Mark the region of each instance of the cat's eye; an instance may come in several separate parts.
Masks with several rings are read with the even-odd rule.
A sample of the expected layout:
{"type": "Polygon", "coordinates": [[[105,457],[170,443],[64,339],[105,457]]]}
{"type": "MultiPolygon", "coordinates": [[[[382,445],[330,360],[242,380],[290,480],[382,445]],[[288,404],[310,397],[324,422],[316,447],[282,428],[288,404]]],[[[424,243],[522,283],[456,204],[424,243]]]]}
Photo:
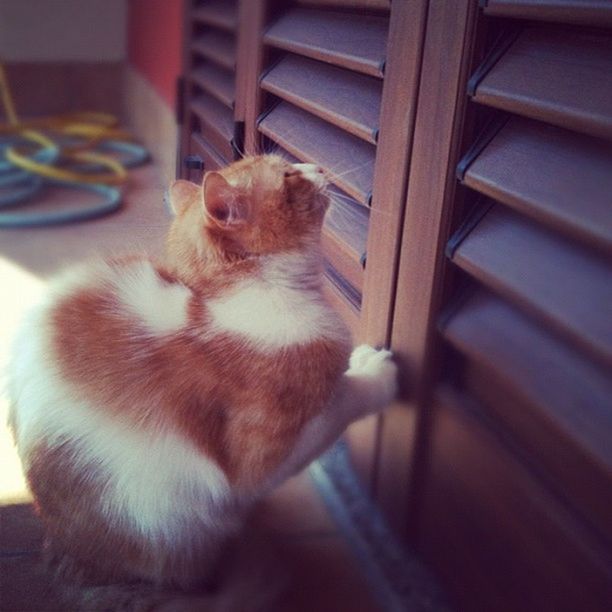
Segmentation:
{"type": "Polygon", "coordinates": [[[287,178],[293,176],[297,176],[295,175],[299,174],[299,170],[289,170],[284,172],[284,177],[287,178]]]}

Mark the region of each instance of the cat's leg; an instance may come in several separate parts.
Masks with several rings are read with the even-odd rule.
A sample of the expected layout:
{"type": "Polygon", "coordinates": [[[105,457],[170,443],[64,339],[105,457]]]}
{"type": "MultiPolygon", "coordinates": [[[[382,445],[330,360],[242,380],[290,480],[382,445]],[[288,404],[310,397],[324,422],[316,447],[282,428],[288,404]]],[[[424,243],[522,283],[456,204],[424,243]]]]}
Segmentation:
{"type": "Polygon", "coordinates": [[[386,350],[377,350],[365,344],[354,350],[351,356],[349,368],[340,381],[332,400],[321,413],[308,422],[299,436],[293,449],[271,479],[271,486],[276,486],[305,467],[336,441],[349,424],[363,417],[379,412],[389,405],[397,394],[397,367],[391,358],[391,353],[386,350]]]}

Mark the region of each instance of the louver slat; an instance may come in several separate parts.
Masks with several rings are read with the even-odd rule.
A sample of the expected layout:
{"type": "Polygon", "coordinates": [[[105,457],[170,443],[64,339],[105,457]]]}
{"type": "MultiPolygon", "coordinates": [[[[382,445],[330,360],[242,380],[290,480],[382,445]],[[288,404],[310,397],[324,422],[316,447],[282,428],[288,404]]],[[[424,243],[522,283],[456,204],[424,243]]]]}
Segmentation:
{"type": "Polygon", "coordinates": [[[545,224],[606,253],[612,254],[612,148],[602,141],[530,120],[513,117],[500,131],[471,164],[464,176],[464,184],[522,212],[545,224]]]}
{"type": "Polygon", "coordinates": [[[332,195],[330,207],[326,215],[323,231],[322,244],[324,254],[330,263],[355,289],[361,291],[363,282],[363,268],[366,250],[368,227],[368,213],[365,208],[347,201],[341,196],[332,195]]]}
{"type": "Polygon", "coordinates": [[[330,6],[355,9],[389,9],[391,5],[391,0],[312,0],[296,0],[296,4],[303,6],[321,6],[328,7],[330,6]]]}
{"type": "Polygon", "coordinates": [[[195,133],[191,135],[190,150],[191,154],[200,156],[204,163],[203,172],[221,169],[227,165],[228,161],[219,156],[207,143],[199,134],[195,133]]]}
{"type": "Polygon", "coordinates": [[[232,112],[225,106],[215,99],[207,95],[200,95],[191,104],[190,109],[200,121],[202,134],[219,152],[224,157],[231,161],[234,157],[233,141],[234,133],[234,121],[232,112]]]}
{"type": "Polygon", "coordinates": [[[582,31],[570,28],[526,27],[505,53],[479,83],[474,94],[475,101],[511,112],[598,137],[612,138],[612,45],[609,33],[598,31],[582,31]]]}
{"type": "Polygon", "coordinates": [[[191,74],[191,79],[195,84],[231,109],[233,109],[235,97],[234,74],[210,64],[195,69],[191,74]]]}
{"type": "Polygon", "coordinates": [[[193,11],[194,21],[229,31],[234,31],[237,24],[237,8],[234,2],[226,0],[210,0],[193,11]]]}
{"type": "Polygon", "coordinates": [[[192,49],[197,53],[224,68],[231,71],[235,70],[236,58],[235,44],[233,37],[222,32],[213,31],[209,31],[196,38],[192,45],[192,49]]]}
{"type": "Polygon", "coordinates": [[[261,82],[262,88],[312,113],[375,145],[378,132],[382,83],[376,79],[301,57],[289,55],[265,75],[261,82]]]}
{"type": "Polygon", "coordinates": [[[513,611],[562,611],[585,610],[601,612],[609,608],[612,574],[609,553],[582,521],[543,484],[532,470],[531,462],[493,422],[483,419],[481,406],[465,394],[444,385],[437,393],[432,410],[436,417],[428,463],[429,476],[421,513],[423,525],[423,545],[456,596],[459,609],[513,611]]]}
{"type": "Polygon", "coordinates": [[[376,77],[383,77],[388,25],[388,19],[384,17],[299,9],[294,9],[289,11],[270,27],[264,36],[264,42],[269,45],[376,77]]]}
{"type": "Polygon", "coordinates": [[[609,266],[599,258],[556,235],[550,233],[499,205],[495,205],[469,234],[462,241],[452,256],[452,260],[469,274],[535,316],[545,324],[608,366],[612,365],[612,286],[609,266]]]}
{"type": "Polygon", "coordinates": [[[329,124],[314,116],[286,103],[282,102],[260,121],[259,126],[260,131],[300,160],[320,165],[330,173],[333,181],[344,191],[361,203],[367,205],[371,196],[375,151],[375,147],[329,124]]]}
{"type": "Polygon", "coordinates": [[[442,328],[443,336],[472,363],[474,393],[488,396],[485,402],[501,421],[505,423],[529,451],[542,462],[562,489],[570,502],[579,499],[598,528],[612,541],[612,525],[609,520],[609,510],[612,506],[612,412],[610,408],[612,381],[606,371],[587,360],[499,299],[480,291],[461,304],[442,328]]]}
{"type": "Polygon", "coordinates": [[[357,336],[359,324],[359,307],[353,303],[350,299],[347,299],[347,293],[342,283],[337,283],[337,278],[326,272],[323,282],[323,292],[329,302],[340,315],[351,331],[354,337],[357,336]]]}
{"type": "Polygon", "coordinates": [[[612,3],[608,0],[544,0],[486,0],[484,11],[488,15],[504,17],[561,22],[599,26],[612,26],[612,3]]]}

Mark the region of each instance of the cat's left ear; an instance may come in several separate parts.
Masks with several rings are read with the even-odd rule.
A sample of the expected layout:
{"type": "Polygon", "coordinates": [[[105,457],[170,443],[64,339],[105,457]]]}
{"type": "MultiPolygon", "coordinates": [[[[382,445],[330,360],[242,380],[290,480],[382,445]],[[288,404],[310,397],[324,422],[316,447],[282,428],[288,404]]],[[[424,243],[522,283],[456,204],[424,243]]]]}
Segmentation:
{"type": "Polygon", "coordinates": [[[234,229],[246,222],[248,215],[248,206],[245,200],[241,198],[238,190],[227,182],[227,181],[221,173],[214,171],[205,173],[203,184],[203,195],[204,207],[207,218],[216,224],[216,225],[225,229],[234,229]]]}
{"type": "Polygon", "coordinates": [[[198,185],[189,181],[180,179],[173,182],[168,189],[168,201],[173,212],[176,215],[182,214],[191,204],[200,198],[200,190],[198,185]]]}

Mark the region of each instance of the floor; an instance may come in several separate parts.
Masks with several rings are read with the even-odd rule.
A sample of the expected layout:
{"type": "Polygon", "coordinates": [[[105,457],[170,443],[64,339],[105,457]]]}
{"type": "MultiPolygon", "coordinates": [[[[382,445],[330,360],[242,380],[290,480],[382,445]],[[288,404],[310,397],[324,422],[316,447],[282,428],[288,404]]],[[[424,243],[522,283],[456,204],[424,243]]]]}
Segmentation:
{"type": "MultiPolygon", "coordinates": [[[[132,172],[123,209],[110,216],[76,225],[26,230],[0,230],[0,368],[8,352],[10,337],[25,306],[43,290],[45,279],[64,266],[92,255],[142,249],[155,253],[161,249],[169,218],[163,203],[164,185],[160,184],[156,167],[150,165],[132,172]]],[[[283,599],[283,611],[372,612],[379,609],[372,596],[346,542],[338,532],[306,472],[286,483],[260,505],[253,518],[252,527],[279,552],[284,567],[289,570],[290,586],[283,599]]],[[[0,611],[62,611],[55,592],[39,565],[42,535],[8,430],[0,429],[0,611]]],[[[48,195],[41,207],[75,200],[75,194],[57,191],[48,195]]],[[[6,401],[0,396],[0,411],[6,411],[6,401]]]]}

